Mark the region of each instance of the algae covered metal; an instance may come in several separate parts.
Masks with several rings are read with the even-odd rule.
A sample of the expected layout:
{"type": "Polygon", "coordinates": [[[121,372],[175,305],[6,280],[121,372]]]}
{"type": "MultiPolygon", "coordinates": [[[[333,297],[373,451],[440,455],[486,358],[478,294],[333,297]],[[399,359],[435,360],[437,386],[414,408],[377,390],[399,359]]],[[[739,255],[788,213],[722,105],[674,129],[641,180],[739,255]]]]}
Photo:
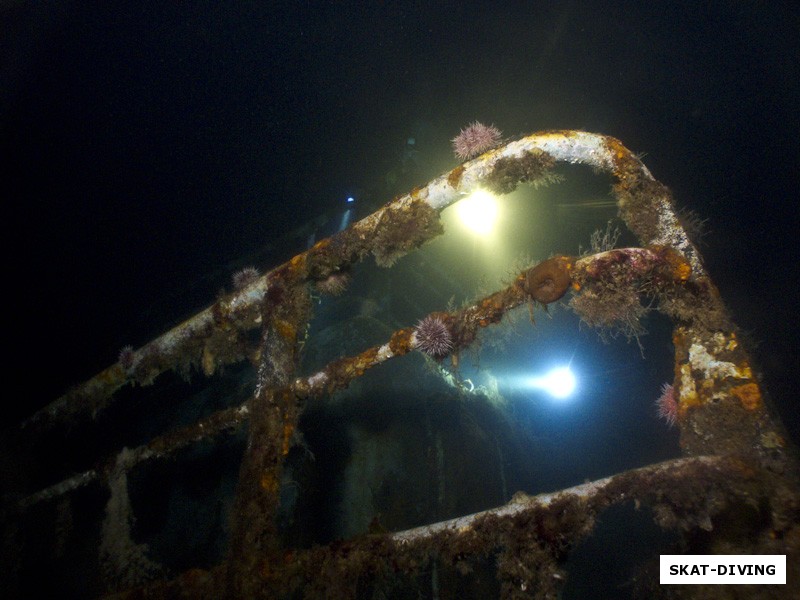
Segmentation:
{"type": "Polygon", "coordinates": [[[607,136],[577,131],[546,131],[520,138],[488,151],[408,193],[229,294],[35,414],[15,434],[19,439],[44,441],[66,424],[77,426],[114,407],[124,394],[159,386],[164,373],[197,370],[212,379],[231,364],[249,364],[255,376],[252,392],[245,400],[108,456],[96,456],[96,467],[20,495],[6,514],[26,513],[91,485],[106,485],[123,527],[104,526],[105,562],[137,560],[148,567],[139,582],[116,577],[111,588],[120,597],[231,597],[236,598],[363,597],[375,581],[389,579],[408,583],[433,564],[469,573],[475,564],[492,555],[502,597],[556,598],[570,571],[563,565],[572,548],[594,530],[597,515],[612,505],[628,502],[649,506],[659,526],[681,532],[707,531],[709,552],[729,552],[739,538],[729,530],[714,532],[713,520],[747,505],[757,514],[741,526],[750,529],[748,554],[787,554],[791,577],[800,577],[800,506],[796,460],[780,424],[771,412],[748,355],[697,250],[676,215],[670,193],[620,141],[607,136]],[[353,384],[371,369],[413,352],[426,352],[442,366],[458,367],[459,357],[475,343],[481,330],[497,325],[513,308],[529,305],[530,316],[565,297],[584,323],[601,328],[614,323],[635,324],[642,289],[654,299],[655,307],[673,322],[675,414],[684,458],[644,467],[553,493],[534,496],[516,495],[506,506],[393,534],[377,527],[367,535],[310,549],[285,547],[277,527],[286,457],[298,442],[298,422],[311,401],[320,401],[353,384]],[[333,360],[312,372],[300,372],[299,361],[317,293],[338,293],[353,280],[353,266],[371,256],[379,266],[390,268],[401,257],[443,233],[440,212],[480,186],[504,195],[523,184],[548,183],[558,163],[579,164],[611,175],[620,217],[639,242],[637,247],[609,249],[575,256],[559,254],[519,270],[508,285],[459,308],[442,306],[425,320],[389,331],[381,342],[333,360]],[[247,435],[232,509],[231,538],[223,561],[214,566],[166,575],[159,572],[129,536],[126,471],[143,462],[163,460],[189,446],[219,439],[228,431],[247,435]],[[443,336],[439,345],[422,343],[424,335],[443,336]],[[114,556],[114,548],[127,549],[127,556],[114,556]],[[109,535],[127,538],[112,545],[109,535]]]}

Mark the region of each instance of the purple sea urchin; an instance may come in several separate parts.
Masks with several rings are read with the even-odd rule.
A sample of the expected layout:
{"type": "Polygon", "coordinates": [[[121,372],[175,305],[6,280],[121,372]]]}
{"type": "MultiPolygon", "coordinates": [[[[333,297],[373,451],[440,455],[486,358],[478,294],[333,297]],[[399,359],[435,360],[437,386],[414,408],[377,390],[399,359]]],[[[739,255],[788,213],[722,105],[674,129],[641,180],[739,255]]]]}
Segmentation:
{"type": "Polygon", "coordinates": [[[501,134],[500,130],[493,126],[486,126],[479,122],[475,121],[462,130],[452,141],[452,146],[457,157],[461,160],[467,160],[485,152],[499,145],[501,141],[501,134]]]}
{"type": "Polygon", "coordinates": [[[126,345],[120,349],[118,357],[118,361],[121,367],[128,373],[133,367],[135,360],[134,348],[130,345],[126,345]]]}
{"type": "Polygon", "coordinates": [[[415,328],[414,333],[413,346],[428,355],[436,358],[440,358],[448,354],[453,349],[453,343],[452,336],[446,324],[442,318],[435,316],[429,316],[419,322],[415,328]]]}

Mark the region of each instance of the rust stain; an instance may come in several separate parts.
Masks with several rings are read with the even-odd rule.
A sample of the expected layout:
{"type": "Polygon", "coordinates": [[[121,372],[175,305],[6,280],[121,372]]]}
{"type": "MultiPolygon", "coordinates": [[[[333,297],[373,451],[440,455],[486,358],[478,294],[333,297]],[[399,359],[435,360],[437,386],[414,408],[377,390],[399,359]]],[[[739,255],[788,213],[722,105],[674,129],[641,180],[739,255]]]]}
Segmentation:
{"type": "Polygon", "coordinates": [[[291,440],[295,427],[293,423],[288,422],[284,424],[283,429],[282,454],[284,457],[288,454],[291,444],[290,445],[291,440]]]}
{"type": "Polygon", "coordinates": [[[271,494],[275,494],[278,489],[278,481],[271,472],[266,471],[261,475],[259,483],[261,488],[271,494]]]}
{"type": "Polygon", "coordinates": [[[306,258],[307,258],[305,253],[302,253],[295,256],[289,261],[289,265],[292,275],[296,275],[301,273],[305,270],[306,264],[306,258]]]}
{"type": "Polygon", "coordinates": [[[684,282],[688,280],[692,272],[691,266],[687,259],[678,251],[670,247],[665,247],[662,249],[658,247],[654,247],[657,253],[663,253],[664,260],[669,266],[673,279],[678,282],[684,282]]]}
{"type": "Polygon", "coordinates": [[[696,389],[694,379],[691,373],[691,367],[687,362],[679,365],[679,375],[678,379],[679,383],[677,391],[679,399],[679,416],[682,420],[691,408],[695,407],[701,404],[701,399],[696,389]]]}
{"type": "Polygon", "coordinates": [[[759,388],[755,383],[748,383],[731,389],[731,393],[738,398],[743,406],[748,410],[752,411],[757,409],[762,405],[762,400],[759,388]]]}
{"type": "Polygon", "coordinates": [[[411,336],[413,332],[413,328],[405,328],[397,331],[393,334],[389,342],[389,347],[393,354],[398,355],[407,354],[410,350],[410,344],[411,336]]]}
{"type": "Polygon", "coordinates": [[[454,188],[457,189],[460,184],[461,179],[465,170],[464,166],[460,165],[451,171],[448,175],[447,180],[449,185],[454,188]]]}
{"type": "Polygon", "coordinates": [[[316,243],[311,249],[310,252],[316,252],[321,251],[328,247],[331,242],[331,238],[324,238],[316,243]]]}
{"type": "Polygon", "coordinates": [[[290,341],[294,339],[296,335],[296,327],[287,321],[280,319],[275,319],[274,325],[276,332],[283,338],[290,341]]]}

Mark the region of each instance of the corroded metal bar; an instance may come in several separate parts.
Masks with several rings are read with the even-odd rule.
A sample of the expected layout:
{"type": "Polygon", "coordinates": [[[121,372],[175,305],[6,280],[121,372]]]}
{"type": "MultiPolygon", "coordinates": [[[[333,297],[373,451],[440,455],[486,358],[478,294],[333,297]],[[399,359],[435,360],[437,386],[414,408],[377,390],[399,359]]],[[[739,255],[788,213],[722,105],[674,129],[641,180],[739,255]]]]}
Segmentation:
{"type": "MultiPolygon", "coordinates": [[[[665,247],[616,249],[578,258],[561,257],[560,261],[569,274],[573,293],[580,293],[597,282],[617,278],[631,288],[637,281],[648,281],[650,292],[659,294],[669,311],[676,312],[677,295],[687,284],[691,273],[689,265],[680,254],[665,247]]],[[[728,386],[741,405],[733,409],[754,412],[761,418],[765,418],[759,389],[748,380],[753,376],[750,367],[732,354],[738,351],[739,345],[735,335],[716,334],[717,353],[726,360],[715,360],[701,345],[687,346],[687,338],[678,333],[675,338],[678,357],[676,368],[682,399],[679,415],[681,422],[698,403],[697,393],[714,394],[711,384],[728,386]],[[702,381],[709,382],[697,387],[692,371],[702,373],[702,381]]],[[[313,375],[294,379],[281,393],[290,402],[300,402],[311,396],[322,396],[347,387],[351,381],[376,365],[414,350],[414,327],[396,330],[384,344],[369,348],[354,356],[338,358],[313,375]]],[[[486,297],[463,309],[449,313],[436,313],[454,333],[454,353],[468,347],[475,338],[479,329],[499,322],[505,313],[533,298],[527,289],[533,273],[540,272],[541,266],[554,260],[550,259],[521,272],[511,285],[486,297]]],[[[135,451],[134,456],[144,459],[167,455],[191,443],[217,434],[224,430],[237,428],[249,418],[249,411],[246,404],[217,412],[194,424],[158,437],[135,451]]],[[[774,457],[774,448],[781,449],[783,440],[769,422],[747,428],[748,419],[740,420],[731,450],[738,450],[739,440],[771,451],[767,458],[774,457]]],[[[24,507],[61,495],[97,479],[98,473],[91,471],[70,478],[25,498],[20,505],[24,507]]],[[[294,429],[288,425],[277,436],[281,455],[285,455],[294,429]]],[[[690,454],[701,454],[705,447],[697,445],[692,433],[684,433],[684,445],[690,454]]],[[[684,302],[695,303],[691,297],[684,302]]]]}
{"type": "MultiPolygon", "coordinates": [[[[682,255],[665,247],[617,249],[579,258],[569,257],[555,257],[542,262],[520,273],[511,285],[480,300],[472,305],[450,313],[438,312],[433,314],[448,327],[452,337],[452,354],[471,345],[481,328],[500,322],[505,313],[529,301],[545,305],[560,298],[567,290],[562,288],[558,297],[540,296],[541,290],[536,283],[536,276],[541,270],[549,277],[553,269],[541,269],[554,265],[556,270],[563,270],[574,291],[578,291],[588,282],[607,277],[612,273],[624,277],[628,286],[638,280],[656,274],[651,282],[654,290],[672,288],[684,283],[691,275],[691,268],[682,255]]],[[[414,349],[414,327],[396,330],[386,343],[366,349],[357,355],[338,359],[311,376],[296,379],[293,383],[293,390],[299,397],[318,396],[331,393],[346,386],[366,370],[394,357],[404,355],[414,349]]]]}
{"type": "MultiPolygon", "coordinates": [[[[499,577],[503,585],[511,583],[539,590],[548,585],[556,592],[567,576],[563,569],[563,556],[593,530],[598,515],[611,506],[629,502],[650,507],[654,520],[663,528],[682,531],[702,529],[710,532],[722,515],[740,507],[745,498],[755,505],[767,507],[764,513],[769,522],[756,534],[764,549],[788,554],[789,562],[795,560],[798,548],[784,546],[779,539],[794,527],[787,519],[797,507],[789,482],[759,468],[756,464],[736,456],[702,456],[677,459],[628,471],[559,491],[531,496],[519,493],[507,504],[478,513],[391,534],[367,535],[305,550],[286,550],[278,564],[266,564],[257,576],[263,585],[260,597],[280,597],[291,594],[323,598],[330,584],[355,593],[356,585],[403,573],[412,576],[422,573],[434,558],[441,566],[470,570],[470,562],[496,551],[499,577]],[[508,558],[524,559],[530,579],[520,580],[518,571],[509,569],[508,558]]],[[[146,588],[148,598],[213,597],[225,590],[224,564],[210,571],[194,570],[175,579],[153,583],[146,588]]],[[[118,599],[140,597],[142,589],[113,596],[118,599]]]]}
{"type": "Polygon", "coordinates": [[[22,499],[18,504],[19,510],[25,510],[38,503],[59,497],[65,494],[81,488],[99,479],[101,475],[94,469],[79,474],[64,480],[58,483],[43,489],[22,499]]]}
{"type": "Polygon", "coordinates": [[[262,334],[261,338],[257,389],[247,403],[249,422],[247,444],[240,468],[231,526],[231,537],[228,553],[228,585],[231,598],[253,598],[258,596],[259,576],[265,562],[274,563],[281,550],[281,542],[275,518],[280,504],[280,486],[285,458],[291,446],[301,408],[295,396],[286,389],[298,366],[300,344],[311,314],[309,291],[299,270],[286,274],[268,289],[261,307],[262,334]]]}
{"type": "MultiPolygon", "coordinates": [[[[551,131],[532,135],[487,152],[397,199],[344,231],[316,245],[136,351],[128,364],[117,364],[36,414],[29,425],[101,410],[119,388],[127,383],[150,384],[163,370],[198,366],[209,376],[221,365],[244,359],[251,351],[243,333],[258,326],[265,332],[255,360],[260,363],[258,389],[246,406],[251,428],[240,480],[231,550],[223,570],[228,589],[240,597],[253,597],[268,589],[280,589],[286,576],[316,575],[318,564],[336,573],[371,572],[374,557],[401,556],[412,551],[453,557],[479,548],[506,547],[497,562],[504,578],[504,562],[518,547],[536,557],[537,567],[554,578],[559,574],[549,538],[559,536],[571,542],[585,534],[596,511],[627,498],[647,497],[657,503],[670,494],[677,494],[659,513],[669,526],[710,527],[710,514],[730,498],[754,497],[787,482],[775,477],[766,485],[764,478],[785,472],[788,461],[785,437],[767,408],[748,357],[695,248],[675,215],[669,190],[654,179],[642,162],[614,138],[575,131],[551,131]],[[480,328],[498,322],[506,311],[527,301],[548,304],[571,288],[576,297],[602,304],[603,290],[624,288],[645,276],[658,292],[658,308],[674,320],[675,383],[682,448],[691,455],[725,454],[718,458],[689,459],[644,468],[558,493],[532,498],[519,496],[507,507],[365,542],[361,539],[293,555],[281,549],[271,520],[277,505],[282,462],[289,448],[304,398],[342,388],[368,368],[418,347],[414,327],[396,331],[387,343],[333,362],[311,377],[297,378],[294,373],[298,336],[308,317],[306,283],[325,281],[370,254],[383,266],[442,232],[438,212],[480,186],[506,194],[520,183],[541,181],[556,162],[581,163],[612,174],[620,215],[644,247],[614,250],[587,257],[554,257],[520,274],[512,285],[463,310],[435,314],[452,337],[452,353],[470,345],[480,328]],[[534,529],[524,547],[511,538],[512,531],[534,529]],[[544,515],[553,521],[544,528],[537,519],[544,515]],[[697,509],[697,498],[708,498],[708,505],[697,509]],[[684,516],[669,511],[685,504],[684,516]]],[[[49,489],[61,493],[85,480],[76,478],[49,489]]],[[[163,450],[195,438],[186,434],[164,444],[163,450]]],[[[783,490],[776,503],[792,496],[783,490]]],[[[144,445],[138,458],[149,456],[144,445]]]]}
{"type": "Polygon", "coordinates": [[[54,420],[92,414],[104,408],[118,389],[132,383],[147,385],[165,370],[198,366],[209,376],[218,367],[244,358],[246,351],[241,345],[241,332],[260,326],[260,306],[267,291],[274,283],[288,276],[322,280],[372,252],[379,263],[386,264],[442,231],[433,219],[440,211],[482,185],[506,193],[521,182],[534,181],[556,162],[579,163],[613,173],[621,181],[616,190],[622,206],[634,214],[646,196],[654,206],[642,219],[626,219],[646,245],[661,244],[673,246],[687,256],[696,275],[702,272],[699,258],[672,210],[667,189],[657,183],[643,164],[617,140],[608,136],[577,131],[549,131],[530,135],[488,152],[436,178],[424,186],[397,198],[335,236],[318,242],[315,246],[259,278],[246,288],[222,299],[134,352],[129,365],[114,364],[93,378],[73,389],[26,420],[22,427],[47,429],[54,420]]]}
{"type": "MultiPolygon", "coordinates": [[[[651,289],[671,289],[687,280],[690,270],[679,254],[662,247],[616,249],[578,258],[556,257],[541,262],[521,272],[510,286],[477,301],[472,305],[450,313],[440,312],[435,314],[453,331],[452,353],[469,347],[481,328],[499,323],[505,313],[529,301],[544,305],[558,299],[542,295],[541,278],[551,276],[553,268],[564,270],[568,282],[559,293],[564,294],[569,284],[576,291],[593,281],[609,277],[611,273],[626,280],[628,286],[636,280],[652,279],[651,289]]],[[[300,402],[312,396],[319,397],[347,387],[351,381],[363,374],[366,370],[393,358],[404,355],[415,349],[413,326],[396,330],[383,345],[370,347],[356,355],[337,359],[310,376],[296,378],[284,389],[272,386],[288,402],[300,402]]],[[[190,444],[218,434],[226,430],[235,430],[249,418],[250,410],[246,403],[240,406],[223,409],[190,425],[159,436],[131,452],[130,466],[145,460],[166,456],[190,444]]],[[[100,475],[91,471],[70,478],[25,498],[20,504],[26,506],[55,497],[97,479],[100,475]]],[[[279,431],[281,454],[285,455],[291,442],[293,427],[279,431]]]]}
{"type": "MultiPolygon", "coordinates": [[[[165,457],[192,444],[227,431],[235,431],[248,419],[248,407],[244,405],[220,410],[190,425],[169,432],[154,438],[146,444],[130,450],[127,464],[129,468],[147,460],[165,457]]],[[[94,469],[75,475],[26,497],[18,502],[18,508],[24,510],[40,502],[53,499],[96,481],[105,481],[110,467],[104,469],[94,469]]],[[[104,464],[113,465],[116,459],[106,459],[104,464]]]]}
{"type": "MultiPolygon", "coordinates": [[[[385,344],[367,349],[357,355],[337,359],[312,376],[294,379],[288,387],[266,386],[256,394],[263,413],[275,400],[263,402],[264,395],[272,395],[283,399],[284,413],[288,413],[291,406],[311,396],[318,396],[344,388],[355,378],[361,375],[368,369],[394,357],[404,355],[413,349],[412,338],[415,330],[410,327],[395,331],[385,344]]],[[[191,443],[217,434],[224,430],[238,427],[250,417],[251,409],[247,404],[219,411],[191,425],[157,437],[131,452],[131,466],[143,460],[167,455],[191,443]]],[[[472,306],[447,316],[448,322],[459,323],[459,347],[465,347],[474,339],[479,327],[499,322],[505,312],[525,302],[524,289],[516,282],[512,286],[491,295],[472,306]]],[[[97,472],[91,471],[70,478],[27,497],[20,502],[20,507],[24,508],[70,491],[101,477],[97,472]]],[[[294,430],[293,424],[281,418],[273,443],[279,444],[281,458],[288,452],[294,430]]],[[[278,492],[278,477],[272,475],[266,488],[278,492]]],[[[272,348],[273,360],[278,360],[280,354],[272,348]]],[[[518,282],[524,281],[526,271],[519,275],[518,282]]],[[[270,337],[280,339],[279,334],[270,337]]],[[[281,371],[285,373],[290,369],[285,368],[281,371]]]]}
{"type": "Polygon", "coordinates": [[[533,496],[518,492],[507,504],[484,511],[391,534],[392,541],[402,544],[433,537],[443,532],[449,532],[456,536],[468,535],[480,520],[490,516],[498,518],[512,517],[528,510],[547,510],[555,503],[572,497],[588,504],[593,503],[595,510],[606,508],[612,504],[625,502],[635,498],[640,498],[645,486],[620,485],[622,481],[672,481],[673,485],[682,480],[694,477],[700,468],[706,473],[712,471],[724,477],[732,474],[735,468],[737,473],[745,470],[742,464],[727,458],[712,456],[675,459],[643,467],[550,493],[544,493],[533,496]],[[613,486],[620,487],[620,492],[609,495],[608,490],[613,486]]]}

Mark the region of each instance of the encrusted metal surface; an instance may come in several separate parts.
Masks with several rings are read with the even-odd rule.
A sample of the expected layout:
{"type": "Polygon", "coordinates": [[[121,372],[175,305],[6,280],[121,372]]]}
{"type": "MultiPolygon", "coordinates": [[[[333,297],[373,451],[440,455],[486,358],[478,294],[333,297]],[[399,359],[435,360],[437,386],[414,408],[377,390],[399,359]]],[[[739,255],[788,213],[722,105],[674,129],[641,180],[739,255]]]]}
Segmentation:
{"type": "MultiPolygon", "coordinates": [[[[114,487],[114,502],[125,496],[120,470],[249,423],[249,438],[240,476],[230,554],[224,564],[210,571],[193,571],[149,587],[150,597],[225,595],[246,598],[298,592],[314,595],[337,578],[337,587],[324,589],[332,597],[347,597],[356,591],[341,582],[356,573],[375,575],[390,555],[396,572],[413,573],[435,553],[457,564],[470,554],[501,548],[498,563],[505,596],[512,597],[518,586],[539,585],[542,598],[555,595],[561,575],[558,561],[592,526],[596,512],[618,501],[650,499],[663,526],[680,528],[707,527],[710,517],[738,499],[767,503],[772,530],[786,540],[786,552],[798,556],[797,470],[781,427],[769,410],[749,358],[697,251],[677,218],[668,189],[654,179],[644,164],[615,138],[578,131],[547,131],[528,136],[489,151],[392,201],[379,210],[253,281],[247,288],[221,298],[198,314],[134,352],[125,364],[115,364],[31,417],[21,428],[27,436],[46,436],[55,423],[80,422],[108,408],[124,385],[154,385],[163,371],[196,369],[211,377],[224,365],[248,359],[258,367],[258,386],[250,400],[124,452],[125,462],[103,457],[104,468],[91,470],[27,496],[16,505],[22,511],[101,479],[114,487]],[[309,286],[346,273],[350,265],[371,255],[383,267],[442,232],[437,214],[479,186],[507,194],[519,184],[546,180],[551,167],[558,162],[581,164],[612,174],[620,215],[641,245],[579,257],[557,256],[525,270],[508,286],[463,309],[430,315],[449,335],[445,351],[455,357],[475,340],[478,330],[498,322],[508,310],[525,303],[545,305],[571,292],[573,307],[594,326],[636,316],[620,314],[620,299],[635,297],[644,285],[658,301],[657,308],[674,321],[675,389],[682,450],[691,457],[626,473],[553,494],[531,498],[520,496],[503,508],[413,530],[295,553],[282,549],[274,528],[282,469],[306,400],[344,388],[371,367],[420,348],[414,327],[400,328],[381,344],[335,360],[314,374],[297,374],[297,354],[311,313],[309,286]],[[714,487],[714,497],[698,503],[698,477],[714,487]],[[508,549],[516,549],[528,562],[525,568],[513,566],[508,549]],[[263,331],[257,348],[245,334],[256,327],[263,331]],[[521,528],[535,536],[524,541],[514,533],[521,528]]],[[[759,539],[760,550],[773,551],[779,542],[768,536],[759,539]]]]}

